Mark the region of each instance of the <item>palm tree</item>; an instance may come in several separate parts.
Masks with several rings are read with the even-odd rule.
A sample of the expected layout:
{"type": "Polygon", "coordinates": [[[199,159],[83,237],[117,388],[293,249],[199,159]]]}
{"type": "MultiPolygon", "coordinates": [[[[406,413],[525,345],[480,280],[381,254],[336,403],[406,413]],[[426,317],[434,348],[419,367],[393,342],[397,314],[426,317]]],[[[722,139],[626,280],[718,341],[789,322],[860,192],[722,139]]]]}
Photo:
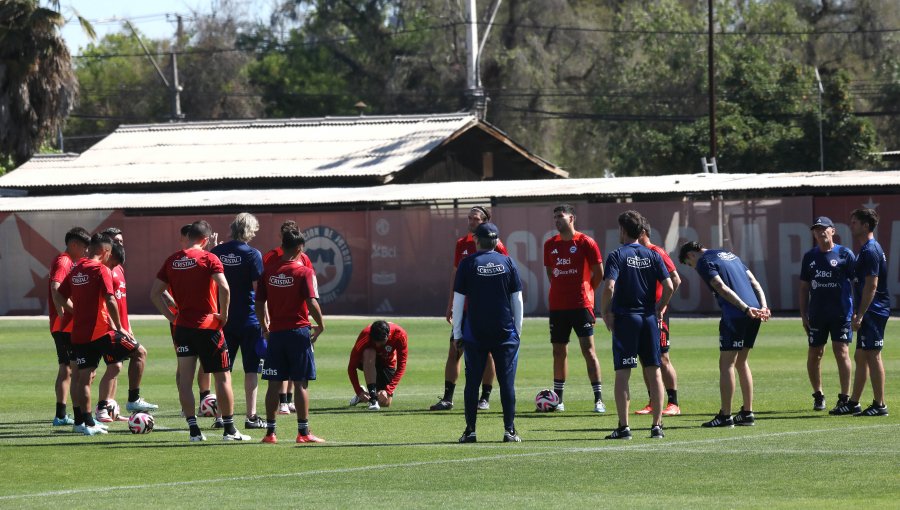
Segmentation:
{"type": "MultiPolygon", "coordinates": [[[[77,80],[72,68],[71,56],[58,30],[65,22],[58,0],[48,2],[49,7],[42,7],[39,0],[0,0],[0,154],[10,157],[17,166],[25,162],[36,150],[65,120],[77,95],[77,80]]],[[[94,32],[83,19],[78,17],[89,34],[94,32]]]]}

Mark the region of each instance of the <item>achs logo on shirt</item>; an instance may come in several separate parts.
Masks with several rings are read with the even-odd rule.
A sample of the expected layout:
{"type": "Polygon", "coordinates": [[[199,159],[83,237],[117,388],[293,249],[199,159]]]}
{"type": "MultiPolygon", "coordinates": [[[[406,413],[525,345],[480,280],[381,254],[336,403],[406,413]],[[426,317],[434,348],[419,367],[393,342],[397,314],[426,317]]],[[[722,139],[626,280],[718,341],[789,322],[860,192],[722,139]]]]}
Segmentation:
{"type": "Polygon", "coordinates": [[[270,284],[276,287],[288,287],[292,286],[294,282],[294,278],[290,276],[285,275],[283,272],[278,275],[270,276],[269,281],[270,284]]]}
{"type": "Polygon", "coordinates": [[[181,270],[190,269],[196,267],[197,263],[196,259],[185,256],[178,259],[172,261],[172,269],[177,270],[181,270]]]}
{"type": "Polygon", "coordinates": [[[74,285],[86,285],[89,281],[89,276],[80,272],[71,277],[71,283],[74,285]]]}
{"type": "Polygon", "coordinates": [[[242,258],[238,255],[232,253],[228,253],[230,254],[224,255],[219,257],[223,265],[232,266],[237,266],[241,265],[242,258]]]}

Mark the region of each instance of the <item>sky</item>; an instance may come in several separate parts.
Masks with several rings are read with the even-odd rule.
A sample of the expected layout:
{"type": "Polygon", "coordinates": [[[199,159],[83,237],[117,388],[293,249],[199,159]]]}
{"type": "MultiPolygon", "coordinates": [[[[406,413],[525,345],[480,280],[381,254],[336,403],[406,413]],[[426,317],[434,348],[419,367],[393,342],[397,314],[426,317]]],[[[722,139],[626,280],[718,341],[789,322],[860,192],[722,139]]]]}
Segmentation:
{"type": "MultiPolygon", "coordinates": [[[[172,38],[176,28],[175,13],[188,17],[193,12],[210,13],[215,0],[61,0],[62,11],[68,22],[61,31],[72,55],[78,55],[91,42],[75,18],[73,9],[92,23],[99,39],[108,33],[114,33],[122,30],[122,19],[129,19],[138,30],[150,38],[172,38]]],[[[271,10],[272,0],[230,0],[248,13],[248,17],[266,18],[271,10]]]]}

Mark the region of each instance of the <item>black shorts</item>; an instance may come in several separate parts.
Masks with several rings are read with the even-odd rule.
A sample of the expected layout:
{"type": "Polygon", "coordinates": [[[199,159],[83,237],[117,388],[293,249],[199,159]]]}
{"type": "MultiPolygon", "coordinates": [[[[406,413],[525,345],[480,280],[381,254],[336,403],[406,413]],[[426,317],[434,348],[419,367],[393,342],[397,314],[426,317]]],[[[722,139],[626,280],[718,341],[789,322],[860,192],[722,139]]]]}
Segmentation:
{"type": "MultiPolygon", "coordinates": [[[[379,358],[376,358],[376,389],[380,391],[386,389],[393,379],[396,373],[396,367],[389,367],[383,364],[379,358]]],[[[357,368],[358,370],[362,371],[364,366],[360,363],[357,368]]]]}
{"type": "Polygon", "coordinates": [[[136,340],[133,342],[123,335],[111,332],[86,344],[74,344],[73,348],[75,355],[78,369],[97,368],[101,357],[107,365],[118,363],[129,357],[132,353],[139,349],[140,345],[136,340]]]}
{"type": "Polygon", "coordinates": [[[579,309],[559,310],[550,310],[549,315],[550,339],[551,343],[567,344],[569,341],[570,333],[574,330],[577,337],[582,338],[593,336],[594,332],[594,325],[596,321],[593,310],[586,308],[579,309]]]}
{"type": "Polygon", "coordinates": [[[71,341],[71,333],[59,331],[61,332],[50,332],[54,341],[58,360],[58,364],[68,364],[76,359],[71,341]]]}
{"type": "Polygon", "coordinates": [[[257,324],[230,328],[226,325],[224,333],[229,354],[229,370],[232,370],[239,350],[241,352],[242,364],[245,373],[257,373],[259,366],[261,357],[257,354],[257,344],[262,337],[260,326],[257,324]]]}
{"type": "Polygon", "coordinates": [[[191,328],[176,325],[174,340],[177,357],[198,357],[205,373],[228,372],[230,361],[228,350],[222,331],[218,330],[191,328]]]}
{"type": "Polygon", "coordinates": [[[857,333],[858,338],[857,345],[857,349],[867,350],[882,351],[884,342],[884,334],[888,317],[875,315],[870,313],[865,313],[860,327],[857,333]]]}
{"type": "Polygon", "coordinates": [[[659,324],[660,350],[660,354],[669,352],[670,348],[670,341],[669,318],[668,312],[666,312],[663,317],[663,321],[659,324]]]}
{"type": "Polygon", "coordinates": [[[761,320],[747,317],[729,318],[723,317],[720,321],[719,327],[720,333],[719,339],[720,347],[720,351],[739,351],[745,348],[750,349],[754,347],[758,332],[761,324],[761,320]]]}
{"type": "Polygon", "coordinates": [[[809,324],[808,343],[810,347],[822,346],[826,344],[830,334],[832,342],[851,343],[853,335],[851,322],[843,317],[836,318],[809,320],[809,324]]]}

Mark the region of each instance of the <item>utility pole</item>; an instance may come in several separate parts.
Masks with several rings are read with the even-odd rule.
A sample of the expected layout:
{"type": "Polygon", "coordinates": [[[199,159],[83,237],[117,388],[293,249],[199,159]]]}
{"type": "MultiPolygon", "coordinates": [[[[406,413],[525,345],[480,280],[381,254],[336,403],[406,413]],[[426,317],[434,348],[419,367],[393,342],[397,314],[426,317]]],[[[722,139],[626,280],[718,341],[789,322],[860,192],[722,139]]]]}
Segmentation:
{"type": "Polygon", "coordinates": [[[714,8],[713,4],[714,0],[708,0],[708,81],[709,103],[709,133],[710,155],[713,161],[717,156],[716,117],[715,90],[714,46],[714,8]]]}
{"type": "MultiPolygon", "coordinates": [[[[171,108],[170,121],[177,122],[184,118],[180,108],[180,93],[184,88],[178,83],[177,64],[176,55],[173,49],[170,53],[173,79],[171,83],[167,79],[159,66],[137,33],[130,21],[126,20],[124,21],[156,70],[159,77],[171,95],[171,108]]],[[[178,16],[179,26],[179,32],[181,29],[181,16],[178,16]]]]}
{"type": "Polygon", "coordinates": [[[818,106],[819,112],[818,119],[819,135],[820,157],[820,171],[824,173],[824,155],[823,132],[823,120],[822,97],[824,92],[824,88],[821,79],[820,74],[817,67],[815,67],[815,75],[817,83],[818,95],[818,106]]]}
{"type": "Polygon", "coordinates": [[[467,84],[466,95],[469,103],[469,107],[478,119],[484,119],[486,111],[486,98],[481,84],[478,70],[479,66],[479,52],[477,18],[477,9],[476,0],[467,0],[467,32],[466,36],[467,58],[467,84]]]}

